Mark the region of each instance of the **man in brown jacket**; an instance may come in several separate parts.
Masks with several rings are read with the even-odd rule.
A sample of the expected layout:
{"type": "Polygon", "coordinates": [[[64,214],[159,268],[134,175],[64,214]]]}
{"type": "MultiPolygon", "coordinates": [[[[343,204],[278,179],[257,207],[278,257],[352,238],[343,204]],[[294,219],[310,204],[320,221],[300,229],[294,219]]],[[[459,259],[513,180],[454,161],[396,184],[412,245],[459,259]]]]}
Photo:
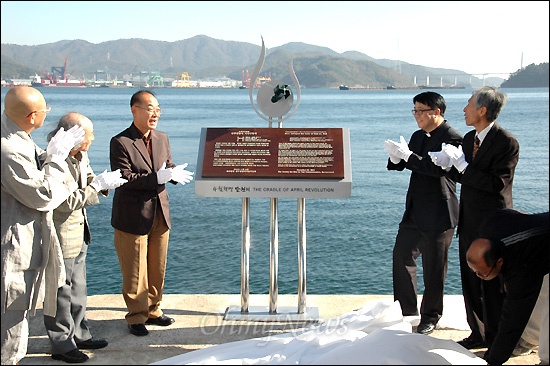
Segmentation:
{"type": "Polygon", "coordinates": [[[138,337],[149,334],[145,324],[168,326],[173,323],[174,319],[164,314],[160,306],[163,293],[168,244],[171,222],[168,195],[164,184],[168,182],[185,184],[191,182],[193,173],[185,170],[186,164],[176,166],[172,160],[168,135],[156,129],[161,112],[158,100],[152,92],[145,90],[140,90],[131,97],[130,104],[134,122],[129,127],[112,138],[110,142],[110,164],[113,171],[120,169],[122,177],[129,182],[116,189],[113,198],[111,223],[114,228],[114,242],[118,257],[122,275],[122,292],[128,311],[126,318],[130,332],[138,337]]]}

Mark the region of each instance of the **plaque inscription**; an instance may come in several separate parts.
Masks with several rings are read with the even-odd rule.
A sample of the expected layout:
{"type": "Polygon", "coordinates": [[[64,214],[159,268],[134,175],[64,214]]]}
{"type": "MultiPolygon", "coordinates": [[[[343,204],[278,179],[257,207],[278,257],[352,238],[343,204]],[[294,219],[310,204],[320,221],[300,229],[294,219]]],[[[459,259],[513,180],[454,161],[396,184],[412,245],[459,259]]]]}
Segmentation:
{"type": "Polygon", "coordinates": [[[256,178],[343,179],[344,175],[343,140],[341,128],[207,128],[202,174],[203,178],[256,178]]]}

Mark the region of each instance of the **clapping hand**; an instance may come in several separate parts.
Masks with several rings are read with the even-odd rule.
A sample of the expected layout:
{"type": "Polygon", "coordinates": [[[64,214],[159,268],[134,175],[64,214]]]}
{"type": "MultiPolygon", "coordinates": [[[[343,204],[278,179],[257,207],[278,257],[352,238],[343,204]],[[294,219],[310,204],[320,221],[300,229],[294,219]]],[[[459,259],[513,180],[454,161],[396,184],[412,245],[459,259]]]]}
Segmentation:
{"type": "Polygon", "coordinates": [[[126,183],[128,183],[126,179],[122,178],[121,173],[119,168],[117,170],[110,172],[105,171],[94,178],[94,180],[89,184],[97,191],[108,190],[117,188],[126,183]]]}
{"type": "Polygon", "coordinates": [[[172,180],[173,180],[183,185],[192,181],[194,172],[189,171],[184,169],[189,165],[186,162],[185,164],[179,165],[173,168],[172,169],[172,180]]]}
{"type": "Polygon", "coordinates": [[[468,162],[466,162],[462,147],[462,145],[456,146],[449,144],[442,144],[442,151],[446,153],[449,157],[451,161],[453,166],[460,172],[464,171],[468,165],[468,162]]]}
{"type": "Polygon", "coordinates": [[[392,162],[398,159],[403,159],[407,162],[412,152],[409,148],[407,143],[404,137],[400,135],[400,141],[399,143],[392,140],[386,140],[384,146],[385,150],[389,153],[391,159],[393,158],[392,162]]]}
{"type": "Polygon", "coordinates": [[[166,168],[166,162],[164,162],[161,168],[156,172],[158,184],[164,184],[173,179],[173,173],[172,168],[166,168]]]}
{"type": "MultiPolygon", "coordinates": [[[[432,161],[436,166],[440,166],[443,169],[448,171],[453,165],[449,156],[443,151],[435,152],[431,152],[431,151],[427,153],[430,157],[432,161]]],[[[443,145],[445,144],[444,142],[443,145]]]]}
{"type": "Polygon", "coordinates": [[[75,125],[66,132],[62,126],[57,132],[50,140],[46,149],[47,155],[58,157],[62,159],[66,159],[69,153],[74,147],[78,145],[83,141],[85,133],[84,129],[79,125],[75,125]]]}
{"type": "Polygon", "coordinates": [[[384,144],[384,148],[387,153],[388,153],[390,161],[394,164],[397,164],[402,160],[393,154],[393,149],[392,151],[390,140],[385,140],[384,144]]]}

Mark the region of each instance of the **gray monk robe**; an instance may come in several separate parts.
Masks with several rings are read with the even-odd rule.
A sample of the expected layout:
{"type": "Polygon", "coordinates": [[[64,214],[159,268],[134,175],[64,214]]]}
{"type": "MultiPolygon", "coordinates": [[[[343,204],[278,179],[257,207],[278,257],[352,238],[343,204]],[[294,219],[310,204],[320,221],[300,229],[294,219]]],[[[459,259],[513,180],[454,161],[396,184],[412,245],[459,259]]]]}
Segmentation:
{"type": "Polygon", "coordinates": [[[77,186],[76,182],[67,180],[65,174],[68,168],[64,159],[48,156],[42,168],[39,167],[37,156],[43,152],[26,132],[4,114],[2,114],[1,123],[1,266],[2,357],[4,363],[4,348],[17,348],[19,353],[26,352],[26,337],[15,340],[18,344],[8,345],[12,328],[28,326],[26,322],[26,312],[30,309],[30,314],[34,315],[37,302],[44,296],[44,314],[55,314],[57,289],[65,280],[65,271],[59,243],[52,221],[52,210],[61,204],[77,186]],[[48,281],[42,286],[46,270],[48,281]]]}

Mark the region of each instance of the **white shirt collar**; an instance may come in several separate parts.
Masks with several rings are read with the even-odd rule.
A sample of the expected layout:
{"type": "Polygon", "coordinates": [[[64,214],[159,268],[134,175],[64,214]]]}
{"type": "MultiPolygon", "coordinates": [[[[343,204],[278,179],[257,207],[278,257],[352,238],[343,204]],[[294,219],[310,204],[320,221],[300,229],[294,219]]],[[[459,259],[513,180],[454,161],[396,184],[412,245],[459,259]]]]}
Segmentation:
{"type": "Polygon", "coordinates": [[[480,141],[480,145],[483,143],[484,139],[488,133],[491,128],[493,127],[494,123],[494,121],[493,121],[484,129],[480,132],[476,134],[480,141]]]}

